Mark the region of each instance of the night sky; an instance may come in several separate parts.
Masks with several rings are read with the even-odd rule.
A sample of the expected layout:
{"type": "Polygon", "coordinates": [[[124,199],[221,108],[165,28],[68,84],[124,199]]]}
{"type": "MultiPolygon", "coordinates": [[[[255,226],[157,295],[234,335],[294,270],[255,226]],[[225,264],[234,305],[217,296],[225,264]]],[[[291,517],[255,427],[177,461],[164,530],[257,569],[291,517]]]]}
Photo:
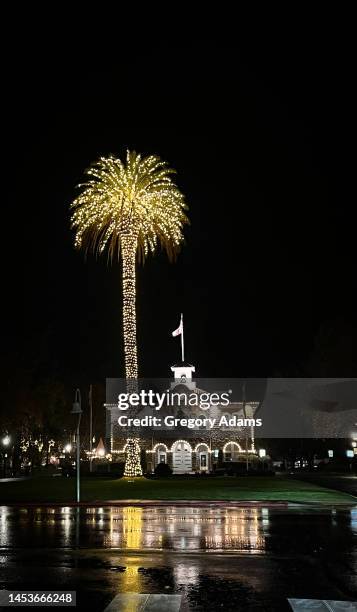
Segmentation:
{"type": "Polygon", "coordinates": [[[112,153],[123,156],[127,147],[146,154],[157,153],[177,170],[177,183],[186,195],[191,225],[186,231],[186,244],[174,265],[161,252],[138,270],[138,334],[140,375],[162,377],[170,374],[169,367],[180,358],[179,339],[170,338],[184,312],[186,359],[195,365],[197,376],[262,376],[303,372],[314,348],[314,340],[321,326],[337,321],[353,331],[357,323],[355,194],[350,192],[352,168],[351,146],[352,88],[349,39],[336,41],[330,30],[311,28],[303,32],[258,34],[226,47],[211,42],[144,44],[136,50],[97,53],[89,46],[68,42],[66,36],[21,37],[14,43],[22,53],[8,52],[3,74],[6,108],[2,116],[8,167],[5,182],[3,241],[3,302],[7,310],[2,324],[3,352],[9,362],[20,361],[44,368],[71,387],[124,374],[121,323],[121,281],[119,264],[107,266],[106,256],[98,260],[75,251],[69,224],[69,206],[86,167],[100,155],[112,153]]]}

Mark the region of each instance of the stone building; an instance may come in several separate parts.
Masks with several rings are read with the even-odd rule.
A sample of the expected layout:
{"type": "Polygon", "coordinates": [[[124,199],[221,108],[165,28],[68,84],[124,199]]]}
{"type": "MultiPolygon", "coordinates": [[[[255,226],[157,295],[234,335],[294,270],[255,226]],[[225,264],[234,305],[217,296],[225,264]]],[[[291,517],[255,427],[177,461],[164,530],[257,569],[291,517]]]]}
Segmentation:
{"type": "MultiPolygon", "coordinates": [[[[221,404],[210,405],[203,410],[198,399],[197,405],[189,405],[188,402],[195,394],[198,398],[206,392],[198,387],[193,377],[196,368],[185,361],[171,367],[173,376],[168,393],[179,395],[181,399],[186,397],[187,401],[180,401],[179,405],[164,405],[160,411],[160,417],[163,422],[167,415],[179,421],[193,419],[198,423],[211,419],[217,420],[215,426],[200,425],[192,429],[178,425],[174,427],[137,427],[129,435],[139,439],[144,471],[151,474],[159,463],[167,463],[172,469],[174,474],[208,473],[221,468],[252,469],[261,466],[261,460],[255,446],[253,426],[236,426],[229,424],[244,419],[250,421],[255,418],[259,405],[259,401],[248,401],[230,402],[226,405],[221,404]],[[223,416],[227,426],[218,425],[223,416]]],[[[118,426],[118,407],[111,404],[107,406],[107,444],[114,462],[125,462],[126,441],[129,436],[127,429],[118,426]]],[[[147,407],[139,406],[134,415],[140,420],[152,413],[147,407]]]]}

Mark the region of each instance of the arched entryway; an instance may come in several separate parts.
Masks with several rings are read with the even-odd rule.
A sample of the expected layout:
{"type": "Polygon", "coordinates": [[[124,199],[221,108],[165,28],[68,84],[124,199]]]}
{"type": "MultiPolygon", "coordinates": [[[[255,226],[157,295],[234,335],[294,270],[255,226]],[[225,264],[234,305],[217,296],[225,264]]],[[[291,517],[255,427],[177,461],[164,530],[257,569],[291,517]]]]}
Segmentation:
{"type": "Polygon", "coordinates": [[[209,457],[210,451],[208,446],[205,442],[197,445],[195,449],[196,455],[196,468],[199,472],[203,473],[208,472],[210,468],[209,463],[209,457]]]}
{"type": "Polygon", "coordinates": [[[187,473],[192,471],[192,449],[190,444],[186,441],[182,440],[178,440],[173,444],[172,449],[172,465],[174,473],[187,473]]]}
{"type": "Polygon", "coordinates": [[[160,444],[160,443],[154,447],[155,457],[155,465],[157,465],[160,463],[168,463],[167,458],[168,447],[164,444],[160,444]]]}

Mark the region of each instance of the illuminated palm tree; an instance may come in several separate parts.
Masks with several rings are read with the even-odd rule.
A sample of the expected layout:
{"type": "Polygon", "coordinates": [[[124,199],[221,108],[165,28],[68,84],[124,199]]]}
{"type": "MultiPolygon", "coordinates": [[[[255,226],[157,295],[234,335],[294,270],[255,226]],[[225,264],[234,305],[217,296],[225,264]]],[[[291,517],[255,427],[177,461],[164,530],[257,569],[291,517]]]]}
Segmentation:
{"type": "Polygon", "coordinates": [[[112,156],[102,157],[87,170],[88,181],[80,186],[81,192],[71,205],[72,213],[72,226],[76,231],[75,246],[99,253],[107,250],[110,258],[122,257],[123,309],[123,329],[126,379],[134,379],[138,378],[136,327],[136,260],[143,262],[149,252],[154,253],[159,244],[166,251],[170,259],[174,258],[183,240],[183,226],[189,222],[185,212],[187,208],[182,194],[172,179],[173,170],[157,156],[143,157],[135,152],[127,151],[126,162],[112,156]]]}

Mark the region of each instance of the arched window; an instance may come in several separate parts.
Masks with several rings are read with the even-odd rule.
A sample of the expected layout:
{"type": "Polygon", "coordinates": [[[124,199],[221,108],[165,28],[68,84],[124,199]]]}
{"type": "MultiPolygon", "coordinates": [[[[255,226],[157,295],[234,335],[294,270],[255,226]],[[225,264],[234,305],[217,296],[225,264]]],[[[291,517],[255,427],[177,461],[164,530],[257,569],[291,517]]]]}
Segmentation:
{"type": "Polygon", "coordinates": [[[193,449],[192,448],[189,442],[185,440],[179,439],[172,444],[171,449],[172,452],[179,451],[189,452],[191,453],[193,449]]]}
{"type": "Polygon", "coordinates": [[[231,441],[233,442],[228,442],[223,448],[223,460],[226,462],[233,462],[238,461],[239,457],[239,455],[242,451],[240,445],[236,442],[231,441]]]}
{"type": "Polygon", "coordinates": [[[158,444],[155,446],[156,464],[161,463],[167,463],[167,448],[165,444],[158,444]]]}
{"type": "Polygon", "coordinates": [[[203,442],[201,442],[197,444],[194,449],[195,452],[200,452],[205,451],[210,452],[210,450],[208,444],[203,442]]]}
{"type": "Polygon", "coordinates": [[[190,446],[187,442],[183,441],[179,441],[176,445],[174,450],[176,451],[180,451],[191,452],[191,450],[190,446]]]}

